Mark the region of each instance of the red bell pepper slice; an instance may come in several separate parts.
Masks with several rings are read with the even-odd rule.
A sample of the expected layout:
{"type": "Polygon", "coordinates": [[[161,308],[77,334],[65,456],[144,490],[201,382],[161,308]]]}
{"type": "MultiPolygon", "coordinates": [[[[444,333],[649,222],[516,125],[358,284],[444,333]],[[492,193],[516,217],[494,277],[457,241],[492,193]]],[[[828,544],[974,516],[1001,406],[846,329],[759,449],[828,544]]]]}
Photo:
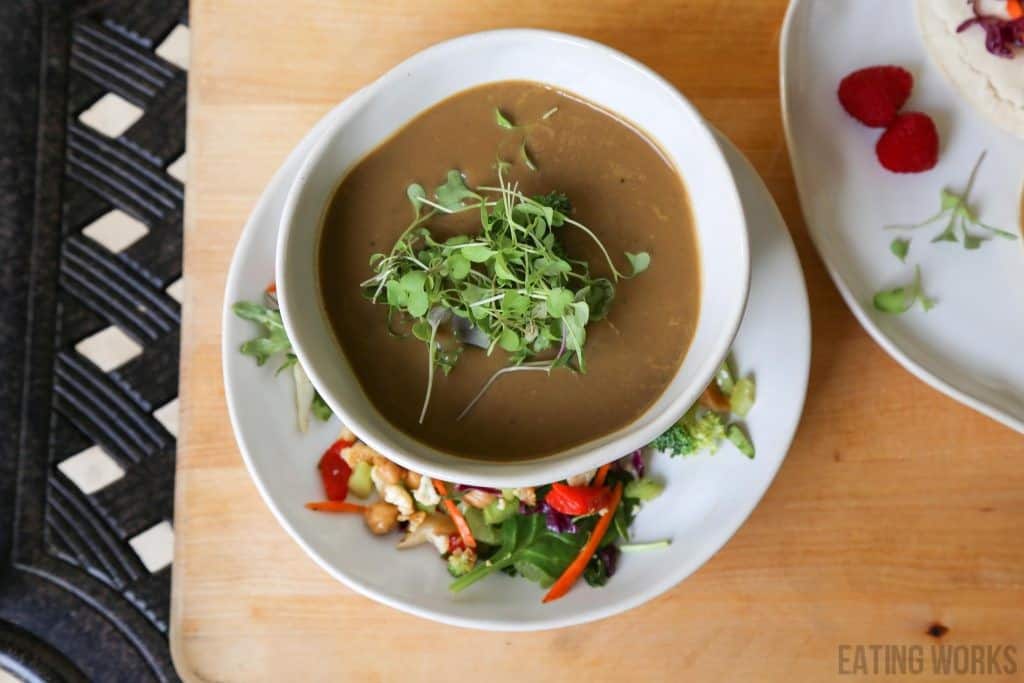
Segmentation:
{"type": "Polygon", "coordinates": [[[341,456],[341,451],[353,445],[353,441],[345,439],[339,439],[326,450],[320,460],[318,466],[326,494],[327,499],[331,501],[343,501],[347,496],[351,471],[350,467],[341,456]]]}
{"type": "Polygon", "coordinates": [[[554,483],[544,499],[550,507],[558,512],[573,516],[586,515],[597,511],[606,506],[609,499],[609,489],[604,486],[571,486],[560,483],[554,483]]]}

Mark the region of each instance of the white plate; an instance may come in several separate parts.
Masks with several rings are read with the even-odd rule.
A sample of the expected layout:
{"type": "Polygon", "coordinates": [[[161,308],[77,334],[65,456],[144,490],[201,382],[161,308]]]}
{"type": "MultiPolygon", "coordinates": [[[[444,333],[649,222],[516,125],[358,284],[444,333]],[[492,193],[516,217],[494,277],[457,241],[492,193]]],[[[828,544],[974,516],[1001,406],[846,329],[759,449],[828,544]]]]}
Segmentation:
{"type": "Polygon", "coordinates": [[[895,234],[882,226],[918,222],[938,211],[939,191],[945,187],[961,192],[971,169],[983,149],[989,151],[971,198],[983,221],[1018,233],[1023,143],[997,128],[960,99],[925,53],[910,0],[794,0],[789,7],[781,45],[781,86],[786,133],[802,206],[810,234],[841,294],[861,324],[884,349],[911,372],[940,391],[1024,433],[1024,254],[1021,243],[995,239],[976,251],[966,251],[958,244],[928,242],[944,225],[915,231],[906,265],[901,263],[887,251],[895,234]],[[851,71],[876,64],[901,64],[915,75],[915,88],[907,109],[928,112],[935,118],[943,141],[939,165],[929,173],[896,176],[880,168],[873,148],[881,131],[862,126],[845,114],[835,94],[840,80],[851,71]],[[875,312],[871,303],[875,291],[911,282],[914,264],[921,264],[926,292],[939,302],[928,314],[918,309],[896,316],[875,312]]]}
{"type": "Polygon", "coordinates": [[[403,611],[450,624],[491,630],[522,631],[568,626],[616,614],[658,596],[701,566],[735,533],[768,488],[791,443],[803,407],[810,361],[810,333],[807,297],[797,256],[782,219],[765,187],[745,159],[725,139],[720,140],[735,174],[750,226],[752,257],[752,284],[749,305],[734,349],[740,370],[757,374],[759,397],[747,423],[759,453],[751,462],[726,443],[717,455],[682,459],[654,456],[652,472],[667,481],[667,493],[641,510],[633,530],[637,541],[671,538],[674,544],[665,551],[623,556],[617,575],[601,590],[578,585],[566,598],[542,606],[542,592],[535,584],[502,576],[492,577],[455,596],[446,589],[451,579],[431,547],[397,552],[394,538],[371,538],[360,519],[309,512],[302,505],[323,495],[315,464],[340,429],[337,420],[317,425],[304,436],[296,431],[290,378],[259,366],[236,350],[255,331],[252,325],[233,317],[229,304],[242,299],[257,300],[273,273],[278,220],[292,178],[319,133],[350,106],[351,99],[330,112],[295,149],[271,181],[247,223],[233,259],[225,295],[223,355],[226,392],[231,419],[243,458],[265,501],[280,522],[306,552],[331,575],[362,594],[403,611]]]}

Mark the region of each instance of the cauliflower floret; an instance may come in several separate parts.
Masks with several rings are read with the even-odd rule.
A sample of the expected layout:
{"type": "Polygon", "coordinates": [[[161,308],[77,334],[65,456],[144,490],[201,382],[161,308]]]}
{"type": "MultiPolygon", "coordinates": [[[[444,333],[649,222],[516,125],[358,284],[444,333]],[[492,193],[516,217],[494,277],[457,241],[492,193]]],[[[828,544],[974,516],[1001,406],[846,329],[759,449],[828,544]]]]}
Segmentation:
{"type": "Polygon", "coordinates": [[[383,496],[385,490],[388,484],[382,476],[380,468],[376,466],[371,468],[370,477],[376,491],[383,496]]]}
{"type": "Polygon", "coordinates": [[[456,532],[455,525],[450,518],[439,513],[434,513],[426,516],[424,520],[414,528],[410,528],[399,543],[397,547],[402,549],[416,546],[428,542],[436,548],[441,555],[449,551],[449,536],[456,532]]]}
{"type": "Polygon", "coordinates": [[[415,512],[413,501],[407,490],[399,484],[386,484],[382,492],[382,496],[385,501],[395,506],[399,511],[399,519],[405,521],[415,512]]]}
{"type": "Polygon", "coordinates": [[[444,555],[448,552],[450,545],[450,534],[442,534],[432,533],[427,535],[427,540],[435,547],[440,555],[444,555]]]}
{"type": "Polygon", "coordinates": [[[587,486],[596,474],[597,469],[592,469],[585,472],[570,477],[566,480],[568,485],[573,486],[587,486]]]}
{"type": "Polygon", "coordinates": [[[424,506],[433,506],[439,504],[441,499],[439,495],[435,490],[433,482],[429,476],[421,476],[419,484],[413,494],[415,500],[424,506]]]}
{"type": "Polygon", "coordinates": [[[527,487],[523,488],[517,488],[512,491],[516,497],[516,498],[528,506],[532,507],[536,505],[536,493],[534,487],[527,487]]]}

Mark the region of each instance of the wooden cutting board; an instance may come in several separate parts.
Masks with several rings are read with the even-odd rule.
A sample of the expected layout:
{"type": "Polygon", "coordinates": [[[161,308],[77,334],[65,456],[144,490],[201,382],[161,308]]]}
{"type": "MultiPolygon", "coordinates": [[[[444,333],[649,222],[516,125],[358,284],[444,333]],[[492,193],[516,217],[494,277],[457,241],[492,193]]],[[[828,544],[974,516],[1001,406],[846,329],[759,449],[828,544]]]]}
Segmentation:
{"type": "Polygon", "coordinates": [[[1024,438],[941,395],[906,373],[868,338],[841,301],[809,242],[797,202],[780,123],[777,51],[785,0],[664,0],[385,1],[291,0],[286,4],[245,0],[193,0],[191,14],[193,49],[190,81],[185,276],[172,632],[174,660],[184,679],[209,681],[476,680],[823,680],[837,675],[845,645],[1011,644],[1017,647],[1017,671],[1024,663],[1024,438]],[[806,413],[792,451],[760,507],[727,546],[686,582],[646,606],[592,625],[534,634],[488,634],[433,624],[370,602],[326,576],[277,525],[246,473],[229,425],[221,376],[220,325],[226,272],[244,221],[273,172],[310,126],[333,105],[415,51],[446,38],[484,29],[522,26],[550,28],[596,39],[642,60],[684,91],[707,118],[744,150],[769,185],[792,230],[806,273],[812,308],[814,354],[806,413]]]}

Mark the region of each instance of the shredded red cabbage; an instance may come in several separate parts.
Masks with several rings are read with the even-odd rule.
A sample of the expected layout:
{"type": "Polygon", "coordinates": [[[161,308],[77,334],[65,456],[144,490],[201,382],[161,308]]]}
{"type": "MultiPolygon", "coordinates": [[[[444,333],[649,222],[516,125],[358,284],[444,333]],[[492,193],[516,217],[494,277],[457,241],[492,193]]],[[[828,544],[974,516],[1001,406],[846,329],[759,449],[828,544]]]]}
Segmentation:
{"type": "Polygon", "coordinates": [[[545,516],[546,526],[550,531],[558,533],[576,533],[577,529],[570,516],[552,509],[545,500],[541,505],[541,511],[545,516]]]}
{"type": "Polygon", "coordinates": [[[976,0],[970,0],[975,17],[965,21],[958,26],[956,33],[960,33],[975,25],[980,26],[986,33],[986,49],[994,56],[1011,59],[1015,56],[1014,47],[1024,47],[1024,18],[1014,19],[1008,19],[992,15],[981,14],[976,0]]]}
{"type": "Polygon", "coordinates": [[[645,464],[643,457],[642,449],[637,449],[619,460],[617,464],[620,469],[631,474],[635,478],[640,478],[644,475],[645,469],[645,464]]]}
{"type": "Polygon", "coordinates": [[[501,494],[500,490],[495,488],[480,486],[474,486],[468,485],[456,484],[456,490],[462,492],[474,490],[478,490],[486,493],[497,494],[501,494]]]}
{"type": "Polygon", "coordinates": [[[631,461],[637,478],[643,477],[645,472],[645,463],[643,459],[642,450],[638,449],[631,454],[631,461]]]}

